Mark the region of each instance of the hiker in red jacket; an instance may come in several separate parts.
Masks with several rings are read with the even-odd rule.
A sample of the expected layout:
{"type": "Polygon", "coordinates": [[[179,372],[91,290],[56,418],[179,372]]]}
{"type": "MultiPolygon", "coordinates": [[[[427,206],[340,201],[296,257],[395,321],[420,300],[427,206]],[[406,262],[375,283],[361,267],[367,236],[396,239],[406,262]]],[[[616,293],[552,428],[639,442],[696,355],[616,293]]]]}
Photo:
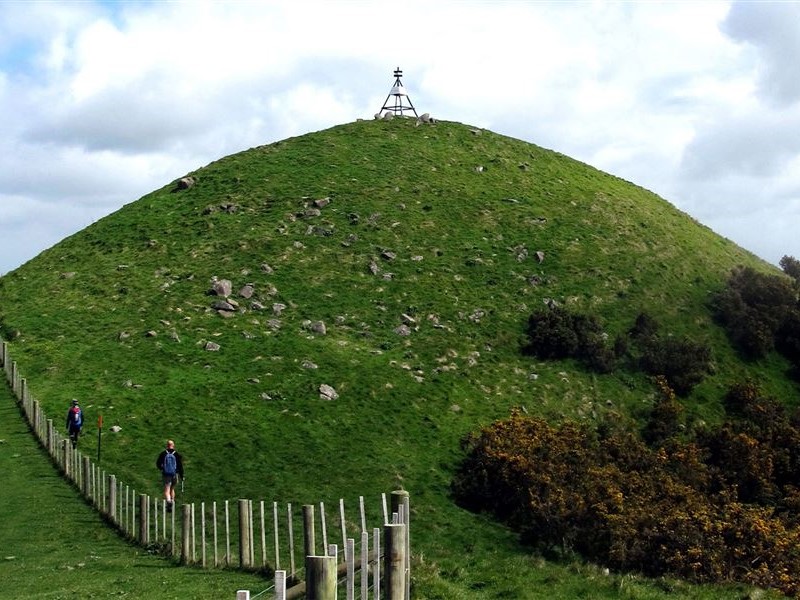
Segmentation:
{"type": "Polygon", "coordinates": [[[167,440],[166,449],[159,454],[156,463],[157,468],[162,472],[162,479],[164,486],[164,495],[168,512],[172,512],[175,498],[175,489],[178,479],[184,477],[183,464],[181,455],[176,451],[173,440],[167,440]]]}

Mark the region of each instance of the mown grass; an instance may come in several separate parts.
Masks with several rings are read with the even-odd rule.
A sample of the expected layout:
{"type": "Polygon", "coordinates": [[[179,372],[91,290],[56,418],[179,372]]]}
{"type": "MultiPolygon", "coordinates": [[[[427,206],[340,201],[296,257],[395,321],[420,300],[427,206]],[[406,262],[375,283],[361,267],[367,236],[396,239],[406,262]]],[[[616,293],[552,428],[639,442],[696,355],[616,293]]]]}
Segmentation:
{"type": "MultiPolygon", "coordinates": [[[[229,156],[194,172],[196,186],[178,193],[169,184],[101,220],[0,279],[0,329],[45,411],[58,416],[71,397],[81,398],[90,423],[99,414],[123,431],[104,436],[103,455],[120,477],[143,492],[158,493],[152,463],[166,436],[175,438],[187,459],[187,499],[211,501],[247,497],[298,503],[373,497],[401,486],[412,493],[415,551],[425,559],[416,593],[422,598],[461,593],[479,597],[538,597],[528,584],[534,576],[552,594],[584,585],[585,573],[529,556],[508,531],[453,506],[448,491],[462,436],[519,406],[552,419],[598,420],[610,412],[635,424],[652,405],[653,387],[638,373],[593,376],[572,362],[536,362],[520,353],[524,320],[547,299],[601,316],[611,336],[629,329],[639,311],[648,310],[666,330],[707,340],[714,349],[716,372],[685,402],[691,419],[718,420],[722,392],[730,383],[750,374],[789,403],[797,403],[797,388],[783,375],[787,365],[776,358],[746,365],[734,353],[706,307],[708,299],[736,264],[770,267],[686,216],[654,194],[556,153],[526,143],[451,122],[425,127],[401,121],[357,122],[229,156]],[[212,277],[230,278],[242,311],[227,320],[210,308],[215,299],[207,295],[212,277]],[[236,294],[245,282],[254,284],[262,310],[236,294]],[[322,382],[333,386],[341,396],[335,402],[320,401],[317,390],[322,382]],[[327,335],[310,332],[309,321],[325,321],[327,335]],[[221,344],[218,353],[204,350],[207,340],[221,344]],[[331,199],[315,214],[313,200],[331,199]],[[395,332],[405,322],[411,328],[408,337],[395,332]],[[279,316],[273,312],[273,302],[287,306],[279,316]]],[[[656,594],[659,584],[636,580],[635,587],[656,594]]]]}

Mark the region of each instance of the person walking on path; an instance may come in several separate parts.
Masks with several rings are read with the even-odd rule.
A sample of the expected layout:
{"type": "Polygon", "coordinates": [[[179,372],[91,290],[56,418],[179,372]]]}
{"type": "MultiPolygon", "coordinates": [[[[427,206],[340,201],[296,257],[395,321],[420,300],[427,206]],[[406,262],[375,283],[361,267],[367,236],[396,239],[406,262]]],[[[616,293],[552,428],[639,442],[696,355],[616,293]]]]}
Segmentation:
{"type": "Polygon", "coordinates": [[[183,463],[181,455],[175,449],[174,440],[168,440],[164,451],[159,454],[156,463],[157,468],[161,471],[164,488],[164,497],[166,501],[167,511],[172,512],[175,499],[175,489],[178,479],[184,477],[183,463]]]}
{"type": "Polygon", "coordinates": [[[66,426],[73,448],[77,448],[78,439],[82,428],[83,418],[82,410],[77,399],[73,399],[72,404],[68,410],[66,417],[66,426]]]}

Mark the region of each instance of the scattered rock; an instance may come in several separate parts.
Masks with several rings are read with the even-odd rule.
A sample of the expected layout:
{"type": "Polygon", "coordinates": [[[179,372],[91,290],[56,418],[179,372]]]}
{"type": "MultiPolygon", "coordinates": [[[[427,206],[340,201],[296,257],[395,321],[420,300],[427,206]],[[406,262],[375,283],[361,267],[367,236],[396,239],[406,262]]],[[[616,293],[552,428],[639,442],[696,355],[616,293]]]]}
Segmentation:
{"type": "Polygon", "coordinates": [[[157,337],[158,333],[154,330],[150,330],[145,333],[146,338],[147,337],[157,337]]]}
{"type": "Polygon", "coordinates": [[[418,322],[413,317],[404,313],[401,316],[402,321],[407,325],[412,326],[410,325],[414,325],[418,322]]]}
{"type": "Polygon", "coordinates": [[[309,329],[313,332],[320,335],[326,335],[327,332],[325,323],[322,321],[316,321],[309,324],[309,329]]]}
{"type": "Polygon", "coordinates": [[[462,409],[461,409],[460,405],[456,404],[452,404],[450,407],[450,411],[456,413],[461,412],[462,409]]]}
{"type": "Polygon", "coordinates": [[[538,251],[534,254],[538,262],[541,263],[544,261],[545,257],[545,253],[542,251],[538,251]]]}
{"type": "Polygon", "coordinates": [[[263,262],[260,266],[261,271],[266,274],[272,274],[274,271],[272,267],[268,264],[263,262]]]}
{"type": "Polygon", "coordinates": [[[208,351],[218,351],[222,348],[221,347],[220,345],[214,342],[209,341],[205,343],[204,349],[208,351]]]}
{"type": "Polygon", "coordinates": [[[253,301],[250,305],[251,310],[256,310],[256,311],[265,309],[265,307],[261,302],[257,301],[253,301]]]}
{"type": "Polygon", "coordinates": [[[394,117],[394,113],[390,112],[387,111],[387,112],[383,114],[382,119],[386,121],[389,121],[393,119],[394,117]]]}
{"type": "Polygon", "coordinates": [[[472,314],[468,317],[470,321],[475,323],[479,323],[486,313],[483,309],[475,309],[472,314]]]}
{"type": "Polygon", "coordinates": [[[267,322],[267,326],[273,330],[279,330],[282,324],[280,320],[278,319],[270,319],[267,322]]]}
{"type": "Polygon", "coordinates": [[[380,269],[377,263],[373,260],[369,263],[368,269],[372,275],[377,275],[380,271],[380,269]]]}
{"type": "Polygon", "coordinates": [[[129,338],[130,338],[130,333],[125,331],[123,331],[119,333],[117,337],[118,341],[123,341],[129,338]]]}
{"type": "Polygon", "coordinates": [[[110,428],[110,430],[111,432],[116,433],[120,432],[122,429],[122,427],[118,425],[115,425],[110,428]]]}
{"type": "Polygon", "coordinates": [[[226,298],[230,297],[232,290],[232,284],[230,280],[224,279],[219,279],[213,278],[211,284],[212,282],[212,288],[210,292],[212,294],[226,298]]]}
{"type": "Polygon", "coordinates": [[[331,386],[326,384],[322,384],[319,388],[319,396],[321,400],[336,400],[339,396],[335,389],[331,386]]]}
{"type": "Polygon", "coordinates": [[[475,172],[480,173],[484,171],[485,169],[485,167],[483,165],[479,165],[474,168],[475,172]]]}
{"type": "Polygon", "coordinates": [[[76,272],[65,272],[60,274],[61,279],[69,279],[73,278],[76,274],[76,272]]]}
{"type": "Polygon", "coordinates": [[[381,258],[388,261],[394,260],[396,257],[396,253],[386,250],[381,253],[381,258]]]}
{"type": "Polygon", "coordinates": [[[252,297],[254,293],[254,287],[252,283],[248,283],[239,290],[239,296],[244,297],[242,298],[248,299],[252,297]]]}
{"type": "Polygon", "coordinates": [[[314,206],[319,209],[323,208],[329,204],[330,202],[330,198],[328,197],[324,197],[326,198],[322,198],[314,200],[313,203],[314,206]]]}
{"type": "Polygon", "coordinates": [[[196,182],[194,178],[190,176],[182,178],[177,182],[176,186],[176,190],[186,190],[192,188],[196,182]]]}
{"type": "Polygon", "coordinates": [[[287,307],[285,304],[281,303],[273,303],[272,308],[273,312],[276,316],[280,316],[282,313],[287,307]]]}
{"type": "Polygon", "coordinates": [[[302,363],[302,368],[307,369],[317,369],[318,365],[310,361],[306,360],[305,359],[302,363]]]}
{"type": "Polygon", "coordinates": [[[408,336],[411,334],[411,330],[409,326],[405,324],[403,324],[396,328],[395,328],[394,332],[398,335],[403,336],[408,336]]]}
{"type": "Polygon", "coordinates": [[[230,302],[226,300],[219,300],[212,305],[212,308],[219,311],[227,311],[231,312],[236,310],[236,307],[230,302]]]}

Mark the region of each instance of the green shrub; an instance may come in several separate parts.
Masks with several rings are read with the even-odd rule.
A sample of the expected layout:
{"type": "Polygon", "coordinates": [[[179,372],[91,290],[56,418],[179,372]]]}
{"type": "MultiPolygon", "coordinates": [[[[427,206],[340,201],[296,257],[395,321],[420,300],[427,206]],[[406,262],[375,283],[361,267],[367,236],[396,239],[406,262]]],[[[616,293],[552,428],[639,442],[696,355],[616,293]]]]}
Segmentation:
{"type": "Polygon", "coordinates": [[[615,353],[608,345],[607,337],[598,318],[593,315],[572,313],[560,307],[554,306],[535,313],[529,317],[526,331],[528,342],[522,351],[542,359],[554,359],[575,358],[596,372],[607,373],[613,370],[616,358],[615,353]]]}
{"type": "Polygon", "coordinates": [[[779,265],[786,274],[794,279],[796,284],[800,284],[800,262],[792,256],[785,255],[779,260],[779,265]]]}
{"type": "Polygon", "coordinates": [[[732,272],[725,289],[714,296],[712,306],[719,321],[724,325],[733,344],[745,355],[752,358],[761,358],[775,348],[775,337],[787,316],[798,308],[796,293],[788,279],[779,276],[760,273],[751,268],[737,268],[732,272]]]}
{"type": "Polygon", "coordinates": [[[665,377],[670,387],[680,396],[687,396],[696,385],[700,383],[711,370],[711,350],[709,344],[693,341],[687,338],[680,339],[669,337],[653,337],[642,343],[642,355],[640,359],[640,367],[648,374],[665,377]]]}

